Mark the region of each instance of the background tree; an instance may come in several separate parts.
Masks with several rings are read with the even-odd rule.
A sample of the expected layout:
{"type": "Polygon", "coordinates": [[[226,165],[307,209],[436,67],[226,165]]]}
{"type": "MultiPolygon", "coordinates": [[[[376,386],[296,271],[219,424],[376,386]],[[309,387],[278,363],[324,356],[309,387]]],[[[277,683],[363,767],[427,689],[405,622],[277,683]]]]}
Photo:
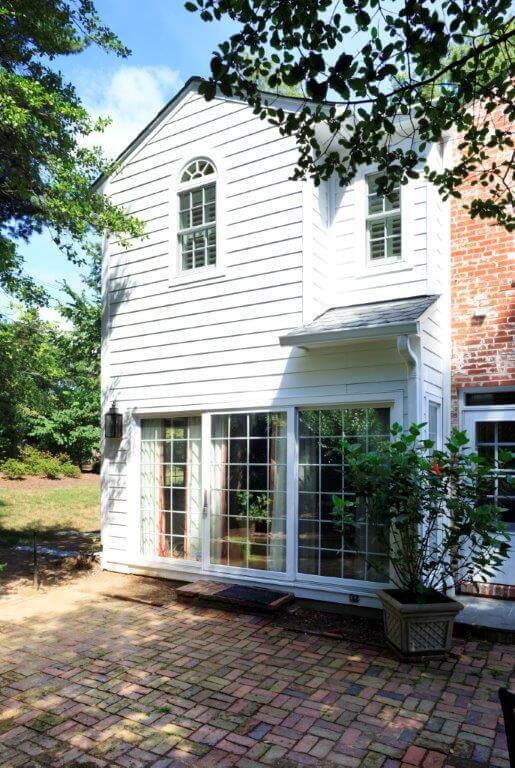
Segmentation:
{"type": "Polygon", "coordinates": [[[28,439],[35,420],[40,413],[46,412],[57,406],[54,383],[58,378],[60,354],[55,344],[55,332],[51,324],[42,322],[36,309],[22,309],[18,310],[16,318],[12,321],[4,319],[0,322],[0,459],[16,455],[21,444],[28,439]]]}
{"type": "Polygon", "coordinates": [[[24,300],[43,301],[44,294],[24,272],[19,244],[45,229],[50,231],[57,245],[74,261],[81,261],[84,248],[89,249],[92,236],[107,230],[127,236],[141,234],[141,224],[127,215],[92,188],[92,181],[110,166],[98,148],[86,148],[83,138],[105,126],[105,121],[91,121],[72,84],[64,81],[61,75],[52,65],[57,57],[76,54],[93,44],[124,58],[129,52],[112,32],[101,24],[92,0],[0,0],[0,287],[24,300]]]}
{"type": "Polygon", "coordinates": [[[100,446],[100,361],[101,330],[101,257],[97,255],[88,274],[83,278],[84,288],[77,292],[65,283],[62,289],[69,299],[59,305],[60,314],[70,327],[54,331],[59,372],[53,384],[55,399],[50,408],[42,410],[33,421],[29,437],[37,446],[55,453],[66,452],[74,462],[82,466],[98,453],[100,446]]]}
{"type": "Polygon", "coordinates": [[[310,174],[317,183],[337,172],[341,186],[351,182],[359,165],[373,164],[386,173],[378,191],[389,194],[396,184],[418,176],[422,169],[443,195],[459,197],[463,180],[471,178],[479,193],[469,206],[471,216],[489,217],[509,228],[513,227],[513,176],[514,160],[511,128],[515,115],[514,25],[512,0],[441,0],[413,0],[387,4],[381,0],[191,0],[185,6],[207,22],[227,16],[241,25],[239,31],[221,44],[211,59],[211,76],[200,88],[208,100],[214,97],[217,85],[225,95],[243,97],[261,117],[276,123],[283,134],[296,136],[299,150],[296,178],[310,174]],[[440,141],[452,130],[457,130],[459,156],[453,166],[440,173],[426,167],[427,144],[440,141]],[[258,83],[267,82],[274,93],[283,86],[301,89],[306,98],[288,113],[259,92],[258,83]],[[501,161],[495,158],[498,150],[503,153],[501,161]]]}
{"type": "Polygon", "coordinates": [[[19,309],[16,319],[0,321],[0,458],[17,456],[25,443],[54,454],[66,452],[74,463],[81,465],[90,461],[99,450],[100,428],[100,332],[101,314],[100,291],[100,262],[97,256],[89,273],[84,278],[84,288],[78,292],[65,284],[63,290],[68,298],[58,307],[65,324],[42,321],[37,309],[19,309]]]}

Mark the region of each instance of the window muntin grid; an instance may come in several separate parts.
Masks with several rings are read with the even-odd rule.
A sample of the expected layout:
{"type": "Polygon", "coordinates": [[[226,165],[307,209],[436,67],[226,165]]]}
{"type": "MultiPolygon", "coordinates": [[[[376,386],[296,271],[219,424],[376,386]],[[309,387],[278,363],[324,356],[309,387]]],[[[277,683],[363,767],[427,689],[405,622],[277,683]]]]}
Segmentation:
{"type": "Polygon", "coordinates": [[[400,201],[400,185],[395,186],[391,199],[377,193],[378,180],[383,176],[380,172],[366,176],[368,197],[367,202],[367,249],[369,261],[374,263],[400,260],[402,256],[401,222],[400,201]]]}
{"type": "Polygon", "coordinates": [[[179,193],[179,245],[181,265],[181,270],[191,270],[216,265],[216,184],[210,184],[205,186],[185,191],[179,193]]]}
{"type": "Polygon", "coordinates": [[[181,177],[181,183],[185,183],[212,175],[215,173],[213,165],[208,160],[199,158],[200,159],[193,160],[185,169],[181,177]]]}
{"type": "Polygon", "coordinates": [[[498,470],[499,454],[504,450],[515,453],[515,420],[509,421],[476,421],[476,451],[495,468],[497,477],[493,480],[492,497],[496,504],[507,509],[503,515],[504,520],[509,526],[511,531],[515,531],[515,488],[510,483],[510,479],[515,478],[515,459],[513,459],[500,470],[498,470]]]}
{"type": "Polygon", "coordinates": [[[211,564],[278,572],[284,572],[286,565],[286,413],[282,412],[244,413],[212,416],[211,439],[211,564]]]}
{"type": "Polygon", "coordinates": [[[389,438],[390,409],[376,407],[317,410],[307,409],[298,411],[299,458],[298,573],[317,576],[374,581],[384,581],[388,566],[385,538],[381,526],[368,526],[363,510],[356,510],[355,521],[341,534],[332,517],[333,496],[352,498],[352,491],[345,479],[344,462],[341,441],[344,436],[350,441],[360,443],[364,450],[372,450],[389,438]]]}
{"type": "Polygon", "coordinates": [[[162,419],[144,419],[141,423],[141,550],[143,555],[200,562],[201,556],[201,420],[199,416],[162,419]]]}
{"type": "Polygon", "coordinates": [[[212,164],[208,160],[198,159],[188,165],[181,177],[181,183],[183,187],[178,194],[178,246],[179,270],[186,271],[216,266],[216,183],[213,178],[215,172],[212,164]],[[199,183],[195,184],[198,179],[199,183]]]}

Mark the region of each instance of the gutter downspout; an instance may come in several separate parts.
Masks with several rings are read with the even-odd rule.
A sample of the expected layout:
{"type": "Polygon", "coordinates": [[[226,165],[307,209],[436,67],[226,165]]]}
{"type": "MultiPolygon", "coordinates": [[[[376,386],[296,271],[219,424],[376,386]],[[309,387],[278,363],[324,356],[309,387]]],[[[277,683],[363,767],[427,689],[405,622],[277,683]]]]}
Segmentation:
{"type": "Polygon", "coordinates": [[[397,337],[397,348],[406,365],[407,371],[407,404],[408,426],[412,423],[420,424],[423,420],[422,381],[422,368],[420,351],[413,347],[410,336],[406,334],[402,334],[397,337]]]}

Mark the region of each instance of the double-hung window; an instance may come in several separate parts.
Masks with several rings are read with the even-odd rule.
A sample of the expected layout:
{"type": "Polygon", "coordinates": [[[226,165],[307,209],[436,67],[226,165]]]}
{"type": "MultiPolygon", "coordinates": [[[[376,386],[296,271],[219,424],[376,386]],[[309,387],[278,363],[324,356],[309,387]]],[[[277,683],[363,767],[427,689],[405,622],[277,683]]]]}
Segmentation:
{"type": "Polygon", "coordinates": [[[188,164],[181,176],[181,184],[178,196],[178,231],[179,271],[186,271],[215,266],[217,258],[216,251],[216,176],[213,164],[206,159],[197,159],[188,164]]]}
{"type": "Polygon", "coordinates": [[[400,260],[402,256],[401,247],[401,205],[400,186],[396,185],[389,197],[378,193],[378,182],[384,176],[380,172],[366,176],[367,190],[367,246],[368,262],[372,264],[388,263],[400,260]]]}

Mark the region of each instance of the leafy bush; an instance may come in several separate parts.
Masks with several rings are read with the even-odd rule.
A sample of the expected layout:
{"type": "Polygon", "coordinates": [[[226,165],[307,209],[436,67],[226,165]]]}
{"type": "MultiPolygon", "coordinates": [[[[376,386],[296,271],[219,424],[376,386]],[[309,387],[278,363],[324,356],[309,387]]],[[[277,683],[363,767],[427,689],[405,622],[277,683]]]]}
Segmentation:
{"type": "Polygon", "coordinates": [[[49,457],[41,460],[39,467],[39,472],[38,474],[49,479],[58,479],[64,474],[62,470],[62,466],[58,459],[54,457],[49,457]]]}
{"type": "Polygon", "coordinates": [[[8,471],[17,472],[17,477],[34,476],[45,477],[49,479],[57,479],[61,477],[70,477],[75,478],[80,477],[80,469],[71,462],[68,454],[64,453],[54,456],[49,452],[45,451],[41,451],[31,446],[26,445],[20,450],[21,460],[11,459],[5,462],[2,468],[5,474],[3,467],[8,464],[8,471]]]}
{"type": "Polygon", "coordinates": [[[81,471],[79,467],[75,465],[70,461],[66,461],[61,463],[61,467],[60,468],[62,473],[64,477],[77,478],[81,476],[81,471]]]}
{"type": "Polygon", "coordinates": [[[46,461],[55,458],[48,452],[41,451],[31,446],[27,445],[22,447],[20,454],[21,460],[25,466],[27,471],[27,474],[37,476],[45,476],[44,464],[46,461]]]}
{"type": "Polygon", "coordinates": [[[2,473],[7,479],[16,480],[23,479],[27,474],[27,470],[24,464],[20,461],[16,459],[11,459],[4,461],[0,468],[2,473]]]}
{"type": "Polygon", "coordinates": [[[510,537],[502,517],[503,509],[495,504],[492,491],[503,462],[511,460],[511,453],[499,457],[499,464],[493,467],[469,449],[467,436],[463,431],[453,430],[443,450],[434,450],[432,441],[420,439],[422,425],[412,425],[405,434],[399,424],[392,426],[392,440],[384,442],[375,452],[363,452],[359,446],[343,440],[348,485],[355,493],[355,500],[334,498],[333,514],[342,532],[367,520],[382,536],[385,551],[389,551],[390,573],[383,573],[385,582],[391,580],[397,587],[420,597],[430,588],[445,592],[453,585],[466,581],[486,580],[500,567],[508,554],[510,537]]]}

